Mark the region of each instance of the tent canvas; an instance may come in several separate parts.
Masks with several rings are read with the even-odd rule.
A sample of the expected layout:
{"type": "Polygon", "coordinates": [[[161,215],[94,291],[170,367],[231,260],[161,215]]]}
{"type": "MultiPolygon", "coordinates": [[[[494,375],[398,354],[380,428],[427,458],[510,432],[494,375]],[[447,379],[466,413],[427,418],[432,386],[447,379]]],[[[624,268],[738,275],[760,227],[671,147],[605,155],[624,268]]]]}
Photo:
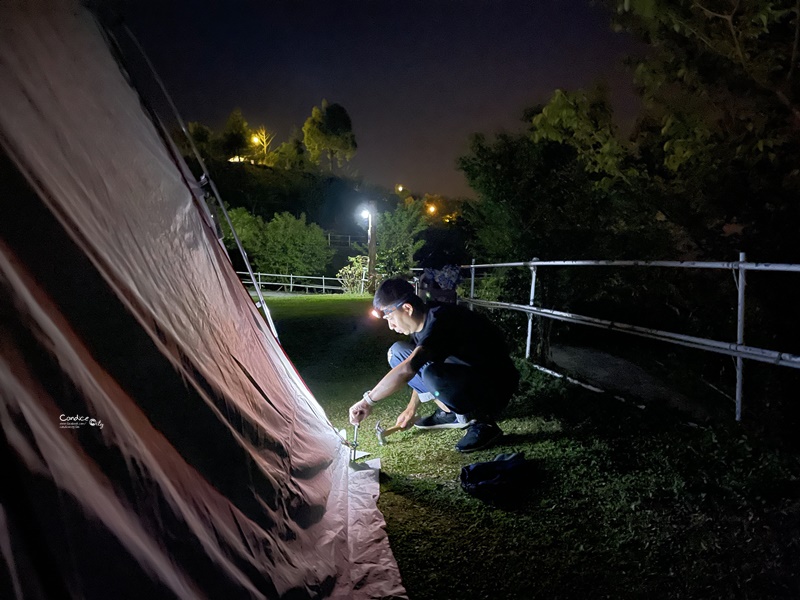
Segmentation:
{"type": "Polygon", "coordinates": [[[346,448],[239,282],[186,175],[112,55],[95,16],[76,1],[5,1],[0,8],[0,179],[3,183],[0,223],[0,597],[17,598],[404,598],[405,594],[376,505],[378,473],[372,467],[350,468],[346,448]]]}

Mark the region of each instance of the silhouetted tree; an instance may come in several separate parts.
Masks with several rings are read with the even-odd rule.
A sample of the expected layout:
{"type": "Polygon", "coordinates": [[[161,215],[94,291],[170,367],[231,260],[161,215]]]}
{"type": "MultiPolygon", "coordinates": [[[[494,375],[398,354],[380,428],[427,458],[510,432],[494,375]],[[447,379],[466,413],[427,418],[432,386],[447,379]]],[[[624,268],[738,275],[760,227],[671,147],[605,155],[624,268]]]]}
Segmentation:
{"type": "Polygon", "coordinates": [[[309,153],[310,160],[316,164],[323,166],[323,157],[327,159],[327,168],[332,171],[335,163],[340,168],[355,155],[357,146],[350,118],[346,110],[339,104],[330,104],[324,99],[321,106],[312,108],[312,113],[303,126],[303,141],[309,153]]]}
{"type": "Polygon", "coordinates": [[[243,156],[248,153],[251,135],[248,125],[244,118],[240,109],[237,108],[232,111],[220,136],[219,142],[222,153],[226,159],[238,156],[243,156]]]}

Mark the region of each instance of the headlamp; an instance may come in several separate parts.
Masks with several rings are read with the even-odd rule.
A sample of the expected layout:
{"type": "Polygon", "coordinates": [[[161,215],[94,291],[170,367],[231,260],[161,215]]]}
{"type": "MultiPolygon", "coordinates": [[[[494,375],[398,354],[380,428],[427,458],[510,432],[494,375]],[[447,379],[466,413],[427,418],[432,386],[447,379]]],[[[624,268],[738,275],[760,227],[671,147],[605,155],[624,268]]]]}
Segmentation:
{"type": "Polygon", "coordinates": [[[388,306],[381,309],[372,309],[371,314],[376,318],[381,318],[386,319],[401,306],[406,303],[407,303],[410,298],[408,294],[396,302],[388,306]]]}

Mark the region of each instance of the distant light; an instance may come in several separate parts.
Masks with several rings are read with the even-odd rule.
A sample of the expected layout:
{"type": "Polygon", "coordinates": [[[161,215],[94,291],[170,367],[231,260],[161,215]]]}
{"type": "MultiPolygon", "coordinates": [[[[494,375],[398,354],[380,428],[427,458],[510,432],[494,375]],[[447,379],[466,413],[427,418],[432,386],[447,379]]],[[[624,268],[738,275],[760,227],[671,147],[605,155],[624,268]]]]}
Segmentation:
{"type": "Polygon", "coordinates": [[[429,205],[428,209],[427,209],[430,214],[434,214],[436,211],[436,207],[433,205],[429,205]]]}
{"type": "Polygon", "coordinates": [[[398,191],[402,192],[404,188],[403,187],[402,185],[398,185],[398,191]]]}
{"type": "Polygon", "coordinates": [[[362,218],[367,219],[369,218],[370,214],[369,210],[365,209],[361,212],[361,214],[362,218]]]}
{"type": "Polygon", "coordinates": [[[260,143],[260,139],[257,135],[253,135],[251,139],[252,143],[255,145],[261,144],[260,143]]]}

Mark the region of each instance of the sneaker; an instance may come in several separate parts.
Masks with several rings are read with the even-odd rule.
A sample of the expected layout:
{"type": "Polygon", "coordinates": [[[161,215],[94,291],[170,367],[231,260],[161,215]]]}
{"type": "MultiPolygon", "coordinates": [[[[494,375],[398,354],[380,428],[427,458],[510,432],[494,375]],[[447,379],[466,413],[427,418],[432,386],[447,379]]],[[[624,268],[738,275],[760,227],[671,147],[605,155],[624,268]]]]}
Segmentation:
{"type": "Polygon", "coordinates": [[[478,421],[474,421],[469,426],[469,428],[460,441],[456,444],[455,449],[463,453],[467,453],[483,449],[491,445],[502,436],[502,431],[496,423],[492,422],[478,421]]]}
{"type": "Polygon", "coordinates": [[[456,413],[444,411],[438,407],[434,413],[426,417],[420,419],[415,422],[414,427],[421,429],[445,429],[454,428],[463,429],[469,424],[465,422],[459,422],[456,413]]]}

